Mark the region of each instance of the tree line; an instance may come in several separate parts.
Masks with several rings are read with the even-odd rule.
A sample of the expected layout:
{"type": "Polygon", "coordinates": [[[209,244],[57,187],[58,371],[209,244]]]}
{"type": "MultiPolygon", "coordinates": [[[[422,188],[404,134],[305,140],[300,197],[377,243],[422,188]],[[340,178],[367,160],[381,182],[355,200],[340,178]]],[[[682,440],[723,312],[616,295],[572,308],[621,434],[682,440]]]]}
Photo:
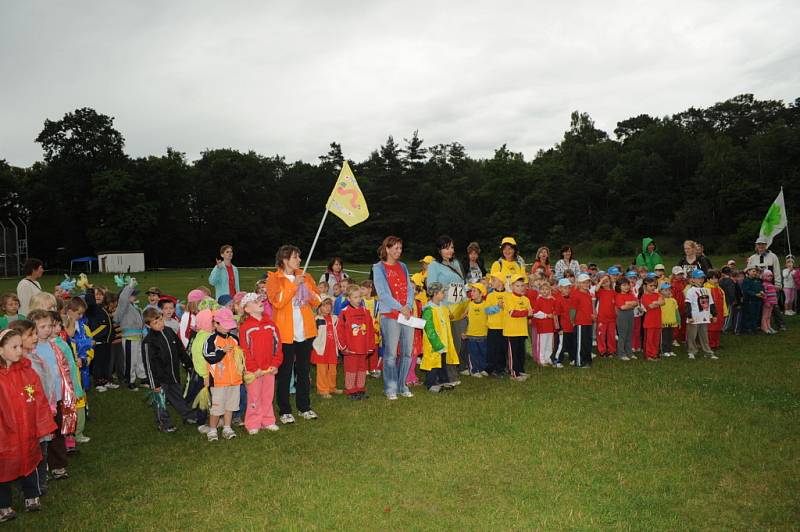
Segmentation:
{"type": "MultiPolygon", "coordinates": [[[[350,261],[373,261],[378,243],[387,233],[401,236],[412,254],[431,254],[435,235],[446,232],[465,248],[472,239],[492,250],[504,235],[514,235],[528,255],[538,246],[572,244],[581,253],[596,256],[615,254],[635,256],[641,236],[654,236],[677,253],[684,238],[701,240],[709,253],[749,250],[768,207],[783,184],[790,223],[800,194],[800,97],[789,104],[743,94],[704,109],[694,107],[668,117],[638,116],[619,121],[612,136],[596,127],[588,113],[573,112],[562,140],[529,160],[504,144],[489,158],[471,158],[459,142],[427,146],[416,130],[400,142],[391,136],[363,162],[349,161],[372,212],[369,220],[350,229],[332,216],[325,225],[315,257],[340,254],[350,261]]],[[[0,159],[0,211],[28,220],[30,254],[45,259],[51,267],[67,263],[69,259],[106,250],[145,250],[148,267],[208,265],[220,243],[233,243],[240,264],[271,264],[276,247],[286,242],[309,247],[344,158],[340,144],[332,141],[329,151],[313,162],[289,162],[283,157],[226,149],[207,150],[193,163],[173,148],[160,155],[135,158],[126,155],[124,136],[114,128],[113,118],[84,107],[45,124],[36,140],[43,148],[43,160],[27,168],[13,167],[0,159]]],[[[784,243],[781,235],[772,246],[780,252],[784,243]]]]}

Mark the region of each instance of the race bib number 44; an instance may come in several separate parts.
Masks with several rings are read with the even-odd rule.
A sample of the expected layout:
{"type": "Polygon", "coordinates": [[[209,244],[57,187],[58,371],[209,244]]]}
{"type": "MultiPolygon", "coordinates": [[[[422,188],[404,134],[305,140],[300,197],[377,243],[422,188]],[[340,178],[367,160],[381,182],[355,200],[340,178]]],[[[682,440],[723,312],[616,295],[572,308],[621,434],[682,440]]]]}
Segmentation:
{"type": "Polygon", "coordinates": [[[465,297],[464,285],[462,284],[450,283],[447,289],[447,295],[446,299],[448,304],[454,304],[459,303],[463,301],[465,297]]]}

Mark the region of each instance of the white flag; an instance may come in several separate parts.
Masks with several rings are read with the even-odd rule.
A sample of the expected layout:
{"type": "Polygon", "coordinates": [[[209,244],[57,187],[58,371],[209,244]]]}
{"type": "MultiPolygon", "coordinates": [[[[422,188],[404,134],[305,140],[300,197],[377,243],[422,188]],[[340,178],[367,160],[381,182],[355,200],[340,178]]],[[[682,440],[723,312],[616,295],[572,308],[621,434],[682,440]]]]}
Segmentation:
{"type": "Polygon", "coordinates": [[[761,225],[759,237],[766,239],[768,248],[771,244],[774,237],[786,228],[787,218],[782,187],[780,192],[768,211],[761,225]]]}

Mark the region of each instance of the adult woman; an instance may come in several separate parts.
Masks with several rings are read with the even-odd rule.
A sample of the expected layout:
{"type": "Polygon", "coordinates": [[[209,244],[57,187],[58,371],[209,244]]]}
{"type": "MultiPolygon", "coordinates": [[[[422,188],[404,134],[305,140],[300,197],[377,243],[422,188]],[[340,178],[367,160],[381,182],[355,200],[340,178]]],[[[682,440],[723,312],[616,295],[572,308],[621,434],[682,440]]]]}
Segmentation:
{"type": "Polygon", "coordinates": [[[398,393],[405,397],[414,397],[405,382],[409,371],[414,334],[414,328],[401,324],[397,320],[400,315],[409,318],[413,308],[415,291],[406,265],[399,261],[403,248],[403,241],[397,236],[387,236],[378,249],[380,261],[374,264],[372,268],[374,285],[377,295],[376,311],[380,316],[380,321],[383,344],[383,364],[384,392],[388,400],[397,400],[398,393]]]}
{"type": "Polygon", "coordinates": [[[700,269],[705,273],[712,269],[712,264],[708,258],[700,254],[697,243],[691,240],[686,240],[683,245],[685,256],[679,261],[677,265],[683,268],[687,279],[695,269],[700,269]]]}
{"type": "Polygon", "coordinates": [[[294,422],[289,395],[290,383],[293,371],[295,375],[296,405],[301,416],[306,419],[317,419],[317,414],[311,409],[310,398],[310,382],[309,371],[312,343],[318,333],[313,311],[321,302],[314,280],[300,269],[300,249],[292,245],[282,245],[276,253],[276,271],[268,273],[267,286],[267,297],[273,309],[273,319],[278,328],[282,346],[283,361],[277,372],[277,399],[280,415],[280,421],[285,424],[294,422]]]}
{"type": "Polygon", "coordinates": [[[501,257],[492,265],[491,274],[504,282],[506,286],[506,290],[510,290],[511,279],[517,275],[525,276],[524,265],[524,259],[519,256],[517,244],[513,237],[504,237],[501,242],[501,257]]]}
{"type": "Polygon", "coordinates": [[[642,238],[642,252],[636,256],[635,262],[636,266],[645,266],[651,272],[655,271],[655,266],[659,264],[663,264],[663,260],[657,248],[655,241],[649,237],[642,238]]]}
{"type": "MultiPolygon", "coordinates": [[[[455,253],[454,242],[448,235],[442,235],[436,241],[439,257],[429,265],[427,281],[429,287],[434,282],[440,283],[445,289],[445,303],[450,313],[452,336],[457,354],[461,352],[461,336],[466,330],[467,323],[466,316],[467,305],[465,277],[459,261],[454,257],[455,253]]],[[[468,372],[467,357],[460,357],[459,370],[468,372]]],[[[449,373],[451,383],[457,380],[455,375],[449,373]]]]}
{"type": "Polygon", "coordinates": [[[560,255],[561,257],[557,262],[555,266],[554,275],[556,280],[562,279],[567,270],[571,271],[576,278],[581,273],[580,268],[580,264],[574,257],[572,248],[568,245],[564,245],[560,250],[560,255]]]}
{"type": "Polygon", "coordinates": [[[17,296],[20,303],[20,307],[18,313],[26,316],[30,310],[29,306],[31,298],[36,294],[42,291],[38,279],[42,277],[44,273],[44,268],[41,260],[34,258],[29,258],[25,263],[23,269],[25,276],[17,285],[17,296]]]}
{"type": "Polygon", "coordinates": [[[325,272],[321,276],[319,280],[320,283],[325,282],[328,284],[328,295],[334,296],[334,285],[345,278],[349,278],[348,274],[343,269],[343,262],[341,258],[336,256],[331,259],[325,272]]]}
{"type": "Polygon", "coordinates": [[[479,283],[487,273],[483,259],[480,255],[481,251],[479,244],[476,242],[471,242],[467,247],[467,255],[464,259],[462,265],[464,270],[466,284],[479,283]]]}
{"type": "Polygon", "coordinates": [[[230,244],[226,244],[220,247],[220,258],[216,259],[216,264],[209,275],[208,282],[215,288],[215,299],[219,299],[221,295],[230,295],[232,298],[239,290],[239,277],[238,268],[232,264],[233,248],[230,244]]]}
{"type": "Polygon", "coordinates": [[[549,258],[550,251],[548,247],[544,246],[537,249],[536,259],[531,268],[530,273],[534,274],[540,269],[544,270],[545,276],[549,279],[553,274],[549,258]]]}

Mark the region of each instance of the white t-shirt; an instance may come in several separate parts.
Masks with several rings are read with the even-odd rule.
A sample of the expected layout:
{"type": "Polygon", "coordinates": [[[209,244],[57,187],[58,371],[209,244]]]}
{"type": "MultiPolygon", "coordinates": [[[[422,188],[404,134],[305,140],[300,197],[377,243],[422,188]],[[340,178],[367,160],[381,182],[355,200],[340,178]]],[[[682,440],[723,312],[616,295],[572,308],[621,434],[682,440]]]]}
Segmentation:
{"type": "Polygon", "coordinates": [[[792,274],[793,270],[789,270],[788,268],[784,268],[782,272],[783,282],[783,287],[791,289],[796,288],[795,282],[792,274]]]}
{"type": "Polygon", "coordinates": [[[27,316],[29,312],[30,300],[36,294],[42,291],[41,286],[38,281],[33,281],[27,278],[23,278],[18,284],[17,289],[17,296],[20,301],[19,313],[27,316]]]}
{"type": "Polygon", "coordinates": [[[685,300],[691,305],[691,318],[694,324],[706,324],[711,323],[711,305],[715,303],[710,290],[700,287],[692,286],[687,289],[685,300]]]}
{"type": "MultiPolygon", "coordinates": [[[[304,333],[304,328],[303,317],[301,311],[301,306],[297,300],[294,297],[292,301],[293,319],[293,340],[296,342],[301,342],[305,340],[304,333]]],[[[286,278],[293,282],[294,282],[297,276],[290,274],[285,274],[286,278]]]]}

